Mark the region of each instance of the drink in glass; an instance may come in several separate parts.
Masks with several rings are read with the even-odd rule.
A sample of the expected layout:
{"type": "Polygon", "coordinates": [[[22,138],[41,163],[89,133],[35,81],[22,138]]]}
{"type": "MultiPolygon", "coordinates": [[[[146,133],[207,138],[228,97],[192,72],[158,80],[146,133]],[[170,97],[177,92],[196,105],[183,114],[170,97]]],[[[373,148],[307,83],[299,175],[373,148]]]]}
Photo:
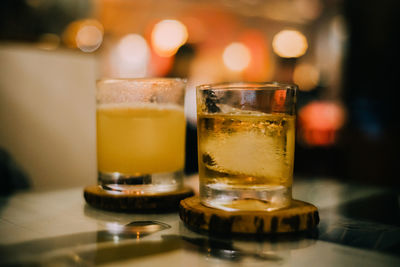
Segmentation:
{"type": "Polygon", "coordinates": [[[97,82],[97,155],[99,184],[105,189],[121,191],[131,191],[135,193],[153,193],[178,190],[182,185],[185,143],[185,132],[186,124],[183,107],[185,81],[180,79],[104,79],[97,82]]]}
{"type": "Polygon", "coordinates": [[[201,202],[208,206],[231,211],[238,210],[273,210],[285,207],[290,205],[294,157],[295,131],[295,108],[296,86],[276,83],[228,83],[224,84],[204,85],[197,87],[198,141],[200,188],[201,202]]]}

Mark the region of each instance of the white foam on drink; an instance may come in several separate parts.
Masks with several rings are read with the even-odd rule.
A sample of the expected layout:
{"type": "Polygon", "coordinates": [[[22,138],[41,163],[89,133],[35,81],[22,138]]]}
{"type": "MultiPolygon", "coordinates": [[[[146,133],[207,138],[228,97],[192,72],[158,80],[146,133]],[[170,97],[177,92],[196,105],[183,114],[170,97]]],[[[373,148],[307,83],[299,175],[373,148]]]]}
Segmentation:
{"type": "Polygon", "coordinates": [[[138,109],[142,110],[146,109],[151,110],[158,110],[160,111],[165,110],[169,110],[184,111],[183,107],[179,105],[170,103],[161,103],[163,104],[157,103],[135,102],[128,102],[126,103],[113,103],[99,104],[97,107],[98,110],[105,110],[126,109],[138,109]]]}

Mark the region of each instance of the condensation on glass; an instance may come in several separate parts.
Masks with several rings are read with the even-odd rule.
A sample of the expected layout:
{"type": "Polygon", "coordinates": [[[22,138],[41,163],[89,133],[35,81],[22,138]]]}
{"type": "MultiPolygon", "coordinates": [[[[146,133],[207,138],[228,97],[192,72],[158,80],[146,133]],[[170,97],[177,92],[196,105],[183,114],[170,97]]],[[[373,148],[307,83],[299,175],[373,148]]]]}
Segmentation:
{"type": "Polygon", "coordinates": [[[138,194],[174,191],[182,187],[185,152],[185,135],[186,123],[184,113],[184,98],[186,81],[178,78],[144,78],[142,79],[102,79],[97,82],[97,110],[96,114],[97,126],[97,148],[98,182],[104,189],[125,192],[132,192],[138,194]]]}
{"type": "Polygon", "coordinates": [[[198,154],[201,202],[208,206],[231,211],[238,210],[273,210],[289,206],[292,198],[293,165],[294,161],[295,135],[295,114],[297,86],[289,84],[273,83],[230,83],[203,85],[197,87],[198,145],[198,154]]]}

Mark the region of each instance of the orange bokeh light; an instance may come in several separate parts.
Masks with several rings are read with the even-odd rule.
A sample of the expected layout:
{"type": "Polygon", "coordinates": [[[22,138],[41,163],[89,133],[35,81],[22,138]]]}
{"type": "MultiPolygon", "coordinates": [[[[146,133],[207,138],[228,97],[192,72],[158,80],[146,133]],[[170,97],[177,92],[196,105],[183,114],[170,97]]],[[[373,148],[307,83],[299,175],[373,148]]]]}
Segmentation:
{"type": "Polygon", "coordinates": [[[304,91],[309,91],[314,89],[318,85],[320,78],[320,72],[314,65],[306,63],[302,63],[298,65],[296,65],[296,66],[293,73],[293,82],[299,86],[299,90],[304,91]]]}
{"type": "Polygon", "coordinates": [[[249,64],[246,68],[243,73],[245,80],[250,81],[262,81],[269,80],[271,73],[270,63],[269,56],[269,52],[270,48],[264,34],[256,29],[246,29],[240,36],[239,41],[243,43],[249,50],[251,55],[251,59],[249,64]]]}
{"type": "Polygon", "coordinates": [[[345,121],[345,110],[340,104],[333,102],[313,101],[302,108],[299,112],[299,138],[308,145],[317,146],[323,146],[332,145],[336,142],[337,132],[343,125],[345,121]]]}

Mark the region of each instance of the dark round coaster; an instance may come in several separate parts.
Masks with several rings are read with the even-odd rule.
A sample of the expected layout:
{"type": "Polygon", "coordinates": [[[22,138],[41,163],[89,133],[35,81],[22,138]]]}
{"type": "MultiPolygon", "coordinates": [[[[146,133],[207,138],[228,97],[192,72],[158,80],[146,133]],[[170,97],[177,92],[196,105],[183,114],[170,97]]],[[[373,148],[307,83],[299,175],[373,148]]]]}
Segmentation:
{"type": "Polygon", "coordinates": [[[87,203],[93,207],[105,210],[123,212],[165,212],[177,210],[180,202],[183,199],[194,195],[192,188],[185,187],[177,191],[154,194],[144,194],[138,195],[115,191],[104,190],[99,185],[93,185],[91,186],[87,186],[84,190],[84,197],[87,203]]]}
{"type": "Polygon", "coordinates": [[[319,217],[318,210],[314,205],[298,200],[292,200],[291,206],[279,210],[271,211],[237,211],[231,212],[208,207],[201,204],[198,196],[183,199],[179,206],[179,213],[181,220],[191,228],[191,229],[212,234],[224,235],[239,234],[263,234],[286,233],[293,233],[312,229],[316,227],[319,222],[319,217]]]}

